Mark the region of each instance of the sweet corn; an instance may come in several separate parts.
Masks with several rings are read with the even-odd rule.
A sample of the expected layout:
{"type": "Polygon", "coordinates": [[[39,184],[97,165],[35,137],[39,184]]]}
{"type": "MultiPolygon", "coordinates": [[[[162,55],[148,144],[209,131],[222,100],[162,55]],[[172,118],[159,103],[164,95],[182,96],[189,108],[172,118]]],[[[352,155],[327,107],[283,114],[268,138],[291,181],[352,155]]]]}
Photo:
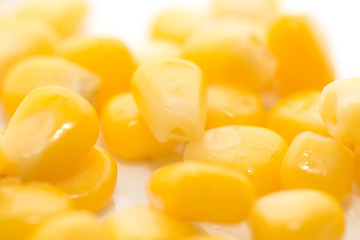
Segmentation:
{"type": "Polygon", "coordinates": [[[149,61],[141,65],[134,74],[131,88],[134,98],[137,103],[152,134],[161,142],[165,142],[172,139],[180,141],[187,141],[195,138],[202,134],[205,126],[206,114],[206,96],[203,76],[201,70],[194,64],[188,61],[176,58],[160,58],[158,59],[149,61]]]}
{"type": "Polygon", "coordinates": [[[265,126],[277,132],[289,143],[293,140],[294,137],[300,133],[307,131],[311,131],[325,136],[329,134],[321,118],[319,113],[320,91],[304,91],[302,92],[294,93],[280,100],[270,111],[267,116],[265,126]]]}
{"type": "Polygon", "coordinates": [[[185,40],[195,32],[203,27],[209,20],[208,16],[200,13],[194,12],[187,10],[167,10],[158,15],[153,24],[152,29],[152,34],[153,38],[158,39],[162,39],[169,40],[180,43],[184,42],[185,40]]]}
{"type": "Polygon", "coordinates": [[[85,0],[36,0],[38,1],[29,4],[19,11],[18,15],[20,19],[37,19],[43,21],[48,24],[52,27],[62,36],[67,36],[76,33],[79,29],[87,11],[87,6],[85,0]]]}
{"type": "Polygon", "coordinates": [[[354,173],[355,181],[356,185],[360,188],[360,146],[358,145],[354,147],[354,152],[355,168],[355,175],[354,173]]]}
{"type": "Polygon", "coordinates": [[[270,49],[278,61],[278,67],[276,73],[276,78],[279,82],[282,93],[289,93],[302,90],[311,89],[322,89],[325,85],[334,80],[334,75],[333,70],[326,52],[321,41],[317,37],[312,25],[306,17],[298,16],[283,16],[273,23],[270,29],[268,40],[268,42],[270,49]]]}
{"type": "Polygon", "coordinates": [[[36,88],[44,86],[60,86],[65,87],[77,93],[93,104],[95,103],[97,92],[100,86],[100,80],[97,76],[78,65],[66,60],[57,57],[49,56],[35,56],[24,59],[13,66],[8,72],[3,81],[1,92],[2,101],[5,109],[9,116],[13,114],[25,96],[30,92],[36,88]]]}
{"type": "Polygon", "coordinates": [[[102,229],[100,224],[97,220],[95,215],[87,212],[78,212],[74,211],[61,214],[54,216],[44,222],[40,226],[32,235],[29,240],[90,240],[106,240],[106,233],[104,229],[102,229]]]}
{"type": "Polygon", "coordinates": [[[304,132],[295,137],[290,146],[283,162],[281,170],[281,176],[282,184],[286,189],[299,188],[311,188],[326,192],[332,195],[337,199],[342,200],[350,193],[354,177],[354,153],[349,149],[340,141],[330,137],[326,137],[310,132],[304,132]]]}
{"type": "Polygon", "coordinates": [[[281,189],[280,178],[280,168],[287,149],[287,144],[279,135],[272,131],[261,127],[245,126],[226,126],[223,127],[207,130],[204,135],[197,139],[188,143],[184,151],[184,157],[185,161],[197,161],[214,163],[227,166],[248,175],[253,182],[258,195],[262,195],[281,189]]]}
{"type": "Polygon", "coordinates": [[[255,196],[255,192],[251,182],[246,175],[227,167],[214,165],[205,163],[189,162],[184,162],[166,166],[156,171],[147,182],[146,191],[149,202],[155,208],[162,210],[181,219],[189,221],[208,221],[222,223],[236,223],[245,220],[250,214],[255,196]]]}
{"type": "Polygon", "coordinates": [[[138,49],[135,53],[135,62],[139,65],[144,62],[148,60],[151,60],[155,58],[164,57],[178,57],[178,58],[182,57],[182,49],[181,45],[175,42],[163,40],[152,40],[152,41],[148,43],[144,48],[138,49]]]}
{"type": "Polygon", "coordinates": [[[277,14],[277,4],[275,0],[250,0],[252,1],[246,0],[213,0],[213,9],[215,16],[220,17],[234,17],[243,19],[247,21],[253,21],[265,23],[270,21],[274,19],[277,14]]]}
{"type": "Polygon", "coordinates": [[[251,224],[254,240],[305,240],[340,240],[344,229],[344,218],[341,205],[331,197],[324,193],[316,190],[303,189],[301,190],[290,190],[274,193],[260,198],[255,204],[251,219],[251,224]]]}
{"type": "Polygon", "coordinates": [[[194,228],[186,222],[182,222],[164,213],[149,207],[137,206],[133,206],[108,218],[104,223],[105,228],[110,235],[109,240],[121,240],[125,239],[138,240],[180,240],[195,234],[194,228]]]}
{"type": "Polygon", "coordinates": [[[245,89],[238,87],[233,88],[226,86],[213,84],[207,87],[207,118],[206,127],[207,129],[219,127],[227,125],[262,125],[265,117],[265,110],[258,95],[245,89]]]}
{"type": "Polygon", "coordinates": [[[22,240],[27,239],[28,235],[44,220],[48,217],[66,211],[71,210],[72,205],[66,194],[54,187],[47,184],[42,184],[0,183],[0,239],[7,240],[22,240]]]}
{"type": "Polygon", "coordinates": [[[360,97],[359,93],[360,87],[360,78],[349,78],[347,79],[342,79],[331,83],[324,88],[321,95],[320,104],[320,114],[329,133],[333,136],[340,139],[345,142],[353,144],[360,144],[360,122],[357,120],[360,113],[360,109],[359,105],[360,101],[360,97]]]}
{"type": "Polygon", "coordinates": [[[89,164],[85,166],[78,172],[66,179],[56,184],[61,189],[68,193],[70,198],[72,199],[76,208],[97,211],[106,205],[112,197],[115,189],[117,177],[117,166],[115,160],[111,155],[111,154],[101,147],[95,146],[87,155],[82,162],[89,163],[89,164]]]}
{"type": "Polygon", "coordinates": [[[203,70],[206,78],[209,83],[226,83],[242,85],[253,90],[258,90],[263,89],[272,85],[276,66],[276,62],[259,33],[252,26],[244,24],[230,24],[226,22],[212,25],[192,35],[184,44],[184,58],[194,62],[203,70]]]}
{"type": "Polygon", "coordinates": [[[202,234],[201,235],[197,235],[189,238],[183,239],[186,240],[227,240],[229,239],[219,236],[214,236],[202,234]]]}
{"type": "Polygon", "coordinates": [[[89,152],[97,140],[99,133],[99,125],[96,113],[92,106],[80,96],[67,89],[60,87],[42,87],[34,90],[27,95],[10,120],[4,131],[0,140],[0,151],[5,162],[3,174],[6,176],[19,176],[25,180],[56,181],[64,178],[70,175],[85,163],[79,160],[89,152]]]}
{"type": "Polygon", "coordinates": [[[129,160],[134,160],[154,158],[169,154],[174,151],[174,149],[178,142],[176,141],[169,141],[165,143],[160,143],[151,133],[145,122],[131,94],[129,93],[123,93],[112,98],[104,107],[101,113],[100,118],[103,136],[105,141],[111,150],[115,152],[121,158],[129,160]]]}
{"type": "Polygon", "coordinates": [[[0,82],[4,76],[9,68],[15,63],[25,57],[32,55],[39,54],[46,55],[50,55],[54,54],[54,47],[56,43],[57,37],[56,33],[49,27],[42,22],[34,21],[11,21],[10,23],[0,27],[0,53],[1,51],[0,60],[0,82]]]}
{"type": "Polygon", "coordinates": [[[130,83],[131,77],[135,69],[135,64],[130,53],[125,45],[117,39],[109,38],[74,37],[67,40],[59,47],[58,54],[63,57],[80,65],[86,68],[100,77],[102,81],[97,101],[97,110],[100,110],[104,103],[113,96],[121,92],[128,91],[130,90],[130,83]]]}

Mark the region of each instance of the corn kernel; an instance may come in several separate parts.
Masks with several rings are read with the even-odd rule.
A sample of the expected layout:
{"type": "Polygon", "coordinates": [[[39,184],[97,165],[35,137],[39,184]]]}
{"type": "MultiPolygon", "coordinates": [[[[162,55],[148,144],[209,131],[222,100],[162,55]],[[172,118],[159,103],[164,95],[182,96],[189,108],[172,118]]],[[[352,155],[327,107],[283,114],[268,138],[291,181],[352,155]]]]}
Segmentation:
{"type": "Polygon", "coordinates": [[[248,175],[253,182],[258,195],[262,195],[281,189],[280,178],[280,168],[287,149],[287,144],[279,135],[272,131],[261,127],[243,126],[226,126],[223,127],[207,130],[204,135],[197,139],[188,143],[184,151],[184,157],[185,161],[197,161],[214,163],[227,166],[248,175]]]}
{"type": "Polygon", "coordinates": [[[260,198],[255,204],[251,219],[251,223],[254,240],[305,240],[318,240],[322,239],[331,240],[340,240],[344,229],[344,218],[341,206],[338,202],[326,194],[320,191],[305,189],[299,190],[290,190],[274,193],[260,198]]]}
{"type": "Polygon", "coordinates": [[[180,221],[164,213],[149,207],[137,206],[133,206],[108,218],[103,225],[110,235],[110,240],[121,240],[125,239],[138,240],[179,240],[193,235],[195,231],[192,226],[185,222],[180,221]]]}
{"type": "Polygon", "coordinates": [[[189,238],[183,239],[186,240],[227,240],[229,239],[220,236],[216,236],[201,234],[202,235],[197,235],[189,238]]]}
{"type": "Polygon", "coordinates": [[[337,199],[342,200],[350,193],[354,177],[354,157],[353,152],[349,149],[340,141],[330,137],[326,137],[310,132],[304,132],[295,137],[290,146],[283,162],[281,170],[281,176],[282,184],[286,189],[299,188],[311,188],[326,192],[332,195],[337,199]]]}
{"type": "Polygon", "coordinates": [[[262,125],[265,117],[265,110],[259,97],[255,93],[239,87],[233,88],[226,86],[212,84],[207,87],[207,118],[206,127],[207,129],[219,127],[227,125],[262,125]]]}
{"type": "Polygon", "coordinates": [[[36,0],[38,1],[29,4],[19,11],[19,19],[37,19],[43,21],[53,27],[59,34],[63,36],[67,36],[76,33],[80,27],[83,19],[87,11],[86,1],[82,0],[36,0]]]}
{"type": "Polygon", "coordinates": [[[101,78],[102,82],[97,101],[97,110],[100,110],[104,103],[113,96],[119,93],[130,90],[130,81],[135,68],[135,63],[126,46],[118,40],[110,38],[73,37],[67,40],[59,47],[58,54],[63,57],[82,66],[87,69],[96,74],[101,78]]]}
{"type": "Polygon", "coordinates": [[[358,145],[354,147],[354,152],[355,168],[355,174],[354,176],[356,185],[360,188],[360,146],[358,145]]]}
{"type": "Polygon", "coordinates": [[[182,57],[182,49],[181,45],[175,42],[163,40],[153,40],[150,42],[144,47],[138,50],[135,54],[135,60],[138,66],[146,61],[161,57],[175,57],[179,58],[182,57]]]}
{"type": "Polygon", "coordinates": [[[191,221],[208,221],[222,223],[235,223],[245,220],[250,214],[255,196],[255,192],[251,182],[246,175],[227,167],[203,163],[191,162],[186,162],[166,166],[156,171],[147,182],[146,189],[148,199],[151,205],[181,219],[191,221]]]}
{"type": "Polygon", "coordinates": [[[56,181],[72,174],[83,163],[79,160],[89,152],[97,140],[99,133],[99,125],[96,113],[92,106],[80,96],[65,88],[59,87],[42,87],[34,90],[27,95],[10,120],[0,139],[0,150],[5,161],[4,172],[5,176],[19,176],[25,180],[56,181]]]}
{"type": "Polygon", "coordinates": [[[111,154],[101,147],[95,146],[87,155],[83,161],[84,162],[89,164],[85,166],[78,172],[66,179],[56,184],[61,189],[68,193],[70,198],[72,199],[76,208],[97,211],[106,205],[112,197],[115,189],[117,177],[117,166],[115,160],[111,155],[111,154]]]}
{"type": "Polygon", "coordinates": [[[169,141],[165,143],[161,143],[152,135],[145,122],[131,94],[129,93],[123,93],[111,99],[104,107],[101,113],[100,117],[103,136],[105,141],[111,150],[116,153],[120,157],[129,160],[134,160],[154,158],[169,154],[174,151],[175,146],[177,145],[177,141],[169,141]]]}
{"type": "Polygon", "coordinates": [[[254,21],[261,22],[265,23],[271,21],[277,14],[277,4],[275,0],[250,0],[252,1],[244,0],[213,0],[213,7],[215,16],[220,17],[234,17],[243,19],[249,21],[254,21]]]}
{"type": "Polygon", "coordinates": [[[44,220],[48,217],[66,211],[71,210],[72,205],[66,194],[54,187],[47,184],[42,184],[0,183],[0,239],[7,240],[22,240],[27,239],[28,235],[44,220]]]}
{"type": "Polygon", "coordinates": [[[360,109],[359,105],[360,101],[360,97],[359,93],[360,87],[360,78],[349,78],[338,80],[327,85],[322,92],[320,102],[320,114],[330,135],[331,135],[345,142],[353,144],[360,144],[360,122],[357,120],[360,113],[360,109]]]}
{"type": "Polygon", "coordinates": [[[180,141],[187,141],[195,138],[202,134],[205,126],[206,114],[206,96],[203,76],[201,70],[194,64],[188,61],[176,58],[160,58],[158,59],[149,61],[141,65],[134,74],[131,87],[134,98],[137,103],[152,134],[161,142],[165,142],[172,139],[180,141]]]}
{"type": "Polygon", "coordinates": [[[203,70],[206,78],[209,83],[218,83],[222,84],[226,83],[242,85],[253,90],[259,90],[270,86],[273,82],[276,65],[275,59],[274,59],[262,38],[254,27],[246,24],[232,24],[225,22],[212,25],[192,35],[184,44],[184,58],[194,62],[203,70]]]}
{"type": "Polygon", "coordinates": [[[269,33],[268,42],[270,49],[278,61],[278,67],[276,73],[276,78],[279,82],[281,91],[285,93],[289,93],[302,90],[311,89],[322,89],[325,85],[334,80],[334,73],[326,52],[321,41],[317,37],[312,25],[306,17],[296,16],[284,16],[280,18],[272,25],[269,33]]]}
{"type": "Polygon", "coordinates": [[[195,32],[203,27],[207,23],[208,19],[206,15],[199,13],[186,10],[168,10],[161,13],[155,20],[153,24],[152,30],[152,34],[153,38],[158,39],[162,39],[169,40],[180,43],[184,41],[195,32]]]}
{"type": "Polygon", "coordinates": [[[78,65],[66,60],[57,57],[47,56],[37,56],[24,59],[13,66],[8,72],[3,81],[1,92],[2,101],[6,111],[10,116],[14,113],[18,106],[27,94],[36,88],[44,86],[60,86],[65,87],[79,94],[91,103],[95,103],[97,92],[100,85],[100,80],[97,76],[78,65]]]}
{"type": "Polygon", "coordinates": [[[321,91],[303,91],[288,96],[280,100],[269,112],[267,117],[265,126],[277,132],[289,143],[293,140],[294,137],[300,133],[307,131],[311,131],[325,136],[329,134],[319,114],[319,106],[321,91]]]}
{"type": "Polygon", "coordinates": [[[54,48],[57,38],[56,33],[50,28],[46,25],[40,22],[36,21],[17,21],[15,22],[11,21],[11,23],[5,25],[0,27],[0,53],[1,51],[0,60],[0,78],[1,82],[4,76],[9,68],[15,63],[25,57],[32,55],[39,54],[46,55],[50,55],[54,54],[54,48]]]}
{"type": "Polygon", "coordinates": [[[69,212],[57,215],[52,217],[44,222],[40,226],[31,236],[28,240],[94,240],[106,240],[106,232],[102,229],[100,224],[97,220],[95,215],[87,212],[76,212],[69,212]]]}

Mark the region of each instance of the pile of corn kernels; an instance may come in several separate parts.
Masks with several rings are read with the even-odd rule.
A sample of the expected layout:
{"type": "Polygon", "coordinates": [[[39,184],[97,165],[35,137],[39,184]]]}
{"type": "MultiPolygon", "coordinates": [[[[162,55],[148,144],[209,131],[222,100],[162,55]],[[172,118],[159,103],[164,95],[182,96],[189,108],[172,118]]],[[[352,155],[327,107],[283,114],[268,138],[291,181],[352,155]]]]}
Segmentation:
{"type": "Polygon", "coordinates": [[[212,0],[213,12],[209,14],[174,9],[165,11],[154,20],[151,40],[146,48],[132,52],[117,38],[85,35],[80,30],[88,8],[85,0],[36,0],[5,16],[0,16],[0,98],[9,120],[0,137],[0,240],[227,240],[224,236],[210,234],[198,228],[196,223],[231,224],[247,222],[254,240],[339,240],[343,238],[345,226],[343,203],[350,193],[354,182],[360,187],[360,78],[336,80],[328,54],[311,20],[304,16],[288,15],[280,11],[275,0],[212,0]],[[99,212],[112,200],[117,181],[122,181],[114,156],[124,161],[142,165],[144,159],[155,162],[181,155],[181,159],[158,168],[147,181],[145,190],[149,205],[134,206],[101,219],[99,212]],[[105,143],[97,144],[100,137],[105,143]]]}

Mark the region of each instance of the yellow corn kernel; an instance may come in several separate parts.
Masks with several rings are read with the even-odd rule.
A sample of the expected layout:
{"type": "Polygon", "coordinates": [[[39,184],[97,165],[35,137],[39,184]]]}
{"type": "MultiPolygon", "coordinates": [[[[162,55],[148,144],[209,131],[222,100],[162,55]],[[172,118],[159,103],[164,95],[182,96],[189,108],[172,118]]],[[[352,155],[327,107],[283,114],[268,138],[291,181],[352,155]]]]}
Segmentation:
{"type": "Polygon", "coordinates": [[[44,86],[60,86],[65,87],[75,92],[83,97],[91,103],[95,103],[97,92],[100,86],[100,80],[97,76],[78,65],[61,58],[50,56],[35,56],[24,59],[13,66],[3,80],[1,91],[2,102],[7,113],[11,115],[14,113],[18,106],[27,94],[36,88],[44,86]]]}
{"type": "Polygon", "coordinates": [[[110,236],[109,240],[121,240],[125,239],[138,240],[179,240],[194,235],[195,231],[193,227],[187,223],[178,220],[164,213],[149,207],[137,206],[133,206],[108,218],[104,223],[104,226],[110,236]]]}
{"type": "Polygon", "coordinates": [[[115,189],[117,177],[117,167],[115,159],[111,155],[110,153],[103,148],[95,146],[87,155],[82,162],[89,163],[76,173],[68,178],[56,184],[61,189],[68,193],[70,198],[72,199],[76,208],[97,211],[106,205],[112,197],[115,189]]]}
{"type": "Polygon", "coordinates": [[[154,158],[172,153],[178,142],[176,141],[170,141],[165,143],[161,143],[152,135],[145,122],[131,94],[129,93],[125,93],[116,96],[109,101],[103,108],[100,117],[102,131],[104,139],[110,149],[120,157],[127,160],[136,160],[154,158]]]}
{"type": "Polygon", "coordinates": [[[19,19],[37,19],[43,21],[51,26],[62,36],[67,36],[75,33],[79,29],[86,14],[87,10],[87,6],[85,0],[36,0],[38,1],[29,4],[19,11],[19,19]]]}
{"type": "Polygon", "coordinates": [[[270,52],[258,31],[252,25],[246,24],[238,24],[230,23],[225,21],[210,26],[192,35],[184,44],[184,58],[194,62],[203,70],[206,78],[209,83],[218,83],[222,84],[226,83],[242,85],[250,89],[255,90],[263,89],[273,84],[276,65],[276,61],[270,52]]]}
{"type": "Polygon", "coordinates": [[[334,73],[326,52],[323,48],[323,43],[316,37],[317,31],[313,29],[313,27],[310,21],[304,17],[298,16],[283,16],[273,23],[270,29],[268,40],[269,47],[276,58],[278,62],[278,67],[276,73],[276,78],[279,82],[281,91],[285,93],[289,93],[302,90],[311,89],[322,89],[325,85],[334,80],[334,73]]]}
{"type": "Polygon", "coordinates": [[[184,157],[185,161],[196,161],[207,162],[225,165],[248,175],[253,182],[258,195],[262,195],[281,189],[280,178],[280,168],[287,149],[287,144],[279,135],[272,131],[261,127],[243,126],[226,126],[223,127],[207,130],[204,135],[197,139],[188,143],[184,151],[184,157]]]}
{"type": "Polygon", "coordinates": [[[123,43],[116,39],[108,38],[75,37],[67,40],[59,47],[58,54],[63,57],[86,68],[100,77],[102,81],[101,86],[96,103],[97,103],[97,110],[100,110],[103,105],[109,99],[116,94],[130,90],[130,82],[132,75],[135,70],[135,63],[127,48],[123,43]]]}
{"type": "Polygon", "coordinates": [[[290,146],[283,162],[281,170],[281,178],[283,187],[288,189],[299,188],[311,188],[326,192],[332,195],[337,199],[342,200],[351,192],[354,175],[354,153],[349,149],[340,141],[330,137],[326,137],[310,132],[304,132],[295,137],[290,146]]]}
{"type": "Polygon", "coordinates": [[[354,151],[355,169],[354,173],[355,172],[354,176],[356,185],[360,188],[360,146],[358,145],[357,144],[354,148],[354,151]]]}
{"type": "Polygon", "coordinates": [[[319,106],[321,91],[303,91],[288,96],[280,100],[269,112],[267,117],[265,126],[277,132],[289,143],[293,140],[294,137],[300,133],[307,131],[311,131],[323,135],[328,135],[327,130],[319,114],[319,106]]]}
{"type": "Polygon", "coordinates": [[[46,25],[41,22],[35,21],[13,21],[10,23],[0,27],[0,53],[1,51],[0,60],[0,82],[4,76],[9,68],[15,63],[23,58],[28,56],[37,54],[46,55],[50,55],[54,54],[54,47],[56,43],[57,37],[55,32],[50,28],[46,25]]]}
{"type": "Polygon", "coordinates": [[[254,240],[305,240],[318,240],[322,239],[331,240],[341,240],[344,229],[344,217],[341,206],[336,200],[324,193],[319,191],[307,189],[301,189],[299,190],[290,190],[278,192],[260,198],[255,204],[251,219],[251,224],[254,240]]]}
{"type": "Polygon", "coordinates": [[[96,142],[99,134],[99,125],[97,115],[92,106],[85,100],[75,93],[65,88],[52,86],[54,87],[44,87],[38,88],[29,93],[22,102],[10,120],[0,139],[0,150],[5,161],[5,165],[3,174],[6,176],[19,176],[25,180],[56,181],[70,175],[75,171],[84,163],[81,160],[91,149],[96,142]]]}
{"type": "Polygon", "coordinates": [[[204,163],[194,162],[185,162],[166,166],[156,171],[147,182],[146,189],[148,199],[151,206],[164,211],[180,219],[191,221],[206,221],[222,223],[236,223],[247,219],[251,211],[253,202],[255,198],[255,192],[251,182],[246,175],[227,167],[204,163]]]}
{"type": "Polygon", "coordinates": [[[360,109],[359,105],[360,101],[360,97],[359,93],[360,87],[360,78],[348,78],[346,79],[341,79],[328,84],[322,91],[320,102],[320,115],[325,124],[329,134],[347,143],[359,145],[360,143],[360,122],[357,120],[360,113],[360,109]]]}
{"type": "Polygon", "coordinates": [[[180,43],[184,41],[192,34],[204,26],[209,20],[207,16],[203,14],[186,10],[168,10],[161,13],[155,20],[153,24],[152,30],[152,34],[153,38],[158,39],[164,39],[174,41],[180,43]]]}
{"type": "Polygon", "coordinates": [[[139,65],[147,60],[151,60],[155,58],[164,57],[178,57],[178,58],[182,57],[182,49],[181,45],[175,42],[163,40],[153,40],[150,42],[144,47],[135,52],[135,60],[138,66],[139,65]]]}
{"type": "Polygon", "coordinates": [[[214,84],[207,87],[207,112],[206,127],[207,129],[219,127],[227,125],[262,125],[265,117],[265,109],[258,95],[243,88],[237,87],[230,87],[222,85],[216,85],[214,84]]]}
{"type": "Polygon", "coordinates": [[[201,235],[195,235],[195,236],[184,239],[182,240],[229,240],[229,239],[219,236],[208,235],[204,234],[199,234],[201,235]]]}
{"type": "Polygon", "coordinates": [[[101,226],[99,222],[97,221],[96,216],[88,212],[74,211],[60,214],[52,217],[43,222],[40,226],[31,236],[28,240],[95,240],[103,240],[107,239],[105,230],[101,226]]]}
{"type": "Polygon", "coordinates": [[[7,240],[22,240],[27,239],[28,235],[44,220],[48,217],[66,211],[71,210],[72,206],[71,202],[66,194],[54,187],[47,184],[42,184],[0,183],[0,239],[7,240]]]}
{"type": "Polygon", "coordinates": [[[206,96],[203,75],[200,69],[194,64],[188,61],[176,58],[159,58],[159,59],[148,61],[140,66],[133,76],[131,88],[134,98],[137,103],[152,134],[161,142],[165,142],[172,139],[180,141],[187,141],[195,138],[202,134],[205,126],[206,114],[206,96]]]}
{"type": "Polygon", "coordinates": [[[252,1],[244,0],[213,0],[213,8],[215,16],[220,17],[234,17],[243,19],[249,21],[254,21],[261,22],[265,23],[271,21],[277,14],[277,4],[275,0],[250,0],[252,1]]]}

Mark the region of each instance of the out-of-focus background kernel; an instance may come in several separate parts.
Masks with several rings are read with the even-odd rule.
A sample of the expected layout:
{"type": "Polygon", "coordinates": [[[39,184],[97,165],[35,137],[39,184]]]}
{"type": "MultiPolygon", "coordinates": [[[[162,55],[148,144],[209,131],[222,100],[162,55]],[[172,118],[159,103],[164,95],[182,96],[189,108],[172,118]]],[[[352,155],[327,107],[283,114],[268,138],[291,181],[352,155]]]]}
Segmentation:
{"type": "MultiPolygon", "coordinates": [[[[278,0],[281,10],[288,13],[297,13],[306,14],[312,17],[321,30],[326,42],[330,49],[330,53],[337,73],[337,78],[360,76],[360,67],[357,59],[360,54],[360,32],[358,31],[360,22],[360,1],[354,0],[278,0]]],[[[150,34],[150,27],[155,16],[164,9],[173,8],[178,8],[193,9],[198,11],[211,12],[211,0],[113,0],[88,0],[90,8],[90,13],[84,29],[88,33],[114,36],[119,38],[125,42],[130,48],[135,48],[144,43],[150,34]]],[[[5,10],[6,11],[19,4],[22,4],[33,0],[2,0],[5,10]]]]}

